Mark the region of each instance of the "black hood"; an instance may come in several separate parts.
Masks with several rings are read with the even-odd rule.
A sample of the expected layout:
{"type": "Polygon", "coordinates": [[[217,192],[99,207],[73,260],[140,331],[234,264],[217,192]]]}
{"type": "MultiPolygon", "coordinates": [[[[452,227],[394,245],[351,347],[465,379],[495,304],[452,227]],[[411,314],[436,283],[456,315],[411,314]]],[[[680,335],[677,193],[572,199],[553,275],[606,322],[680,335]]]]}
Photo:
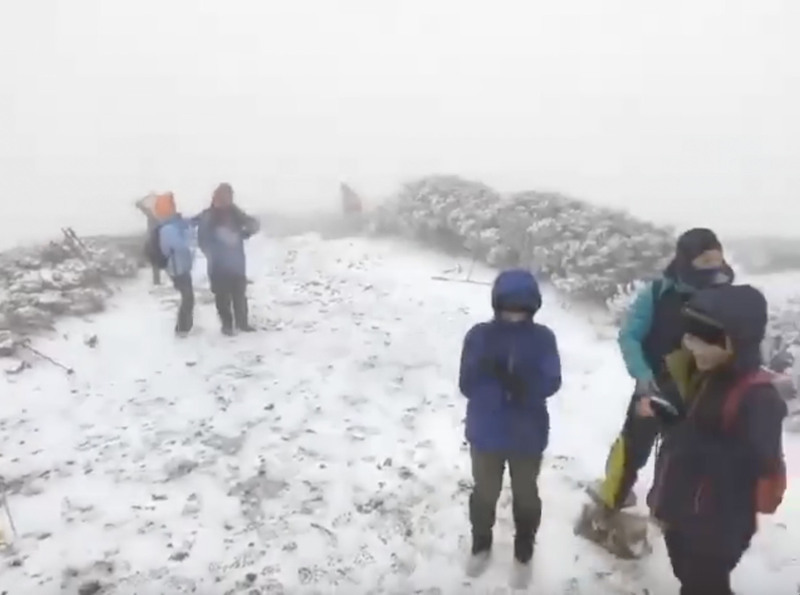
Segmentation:
{"type": "Polygon", "coordinates": [[[691,262],[696,258],[708,250],[723,250],[722,245],[715,233],[707,228],[693,228],[683,233],[677,240],[675,256],[664,271],[664,276],[682,285],[697,289],[729,284],[734,281],[734,270],[726,263],[718,270],[705,273],[694,268],[691,262]],[[699,283],[702,287],[696,287],[699,283]]]}
{"type": "Polygon", "coordinates": [[[728,285],[719,287],[701,290],[694,294],[686,307],[712,320],[722,327],[731,341],[734,353],[735,365],[740,368],[755,368],[761,365],[761,345],[765,337],[768,320],[768,305],[765,296],[755,287],[748,285],[728,285]]]}

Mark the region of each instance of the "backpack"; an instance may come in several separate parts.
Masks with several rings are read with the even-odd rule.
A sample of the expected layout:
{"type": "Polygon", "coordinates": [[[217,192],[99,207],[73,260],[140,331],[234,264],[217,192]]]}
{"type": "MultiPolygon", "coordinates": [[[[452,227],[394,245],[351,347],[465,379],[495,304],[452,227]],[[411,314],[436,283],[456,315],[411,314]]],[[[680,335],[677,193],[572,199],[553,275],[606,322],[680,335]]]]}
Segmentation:
{"type": "MultiPolygon", "coordinates": [[[[762,514],[774,514],[782,501],[787,486],[786,469],[784,460],[773,461],[770,469],[759,477],[757,481],[755,499],[756,512],[762,514]]],[[[723,407],[722,416],[722,429],[726,432],[732,432],[738,417],[739,409],[743,398],[748,389],[754,386],[766,384],[774,384],[777,379],[778,375],[771,371],[763,368],[741,379],[730,391],[726,397],[723,407]]]]}
{"type": "Polygon", "coordinates": [[[160,244],[160,232],[162,225],[157,225],[148,232],[148,237],[145,246],[145,255],[148,261],[154,268],[161,269],[166,269],[168,263],[168,259],[162,252],[160,244]]]}

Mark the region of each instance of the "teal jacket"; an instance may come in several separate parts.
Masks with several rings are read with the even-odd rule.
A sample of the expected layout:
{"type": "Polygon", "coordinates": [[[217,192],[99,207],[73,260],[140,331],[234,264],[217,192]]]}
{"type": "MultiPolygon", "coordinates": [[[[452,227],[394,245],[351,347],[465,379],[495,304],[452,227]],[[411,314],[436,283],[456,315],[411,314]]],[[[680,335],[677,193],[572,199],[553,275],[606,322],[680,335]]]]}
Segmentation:
{"type": "Polygon", "coordinates": [[[631,377],[639,381],[646,382],[653,380],[654,373],[647,361],[643,347],[643,342],[650,331],[652,324],[656,301],[667,291],[676,286],[676,281],[667,277],[648,283],[636,296],[627,311],[618,334],[618,342],[626,368],[631,377]]]}

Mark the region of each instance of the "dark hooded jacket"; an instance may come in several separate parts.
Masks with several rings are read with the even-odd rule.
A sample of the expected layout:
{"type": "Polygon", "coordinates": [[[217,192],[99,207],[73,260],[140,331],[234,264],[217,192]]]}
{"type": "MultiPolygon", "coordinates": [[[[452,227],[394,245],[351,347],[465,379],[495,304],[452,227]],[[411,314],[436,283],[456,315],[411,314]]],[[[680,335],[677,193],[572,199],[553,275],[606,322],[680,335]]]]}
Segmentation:
{"type": "Polygon", "coordinates": [[[257,220],[243,212],[236,204],[226,208],[217,208],[212,205],[193,220],[198,225],[198,244],[207,259],[208,272],[209,278],[219,274],[242,276],[246,276],[246,259],[244,242],[259,230],[259,224],[257,220]]]}
{"type": "Polygon", "coordinates": [[[760,344],[764,337],[767,320],[767,304],[763,295],[752,286],[728,286],[700,291],[688,302],[688,308],[721,326],[733,347],[733,359],[726,366],[704,373],[695,370],[691,354],[679,349],[667,357],[667,365],[685,403],[685,416],[665,432],[656,462],[655,480],[648,499],[653,515],[670,529],[683,534],[698,553],[736,558],[746,550],[756,529],[756,512],[772,512],[780,502],[785,488],[785,470],[782,447],[782,422],[787,413],[786,405],[771,382],[772,376],[761,368],[760,344]]]}
{"type": "Polygon", "coordinates": [[[619,331],[618,342],[626,368],[634,379],[644,382],[655,380],[660,385],[669,380],[665,377],[664,358],[671,352],[679,347],[682,335],[680,320],[682,307],[696,291],[705,287],[731,284],[735,274],[727,264],[720,269],[700,271],[692,267],[692,260],[707,250],[722,249],[719,240],[712,231],[704,228],[693,228],[681,235],[677,241],[675,257],[666,268],[661,279],[646,285],[636,297],[627,312],[619,331]]]}
{"type": "Polygon", "coordinates": [[[554,334],[548,327],[534,322],[533,317],[541,306],[541,294],[534,275],[525,270],[509,270],[501,273],[495,281],[492,292],[492,306],[495,312],[494,320],[475,325],[466,335],[463,345],[459,381],[460,390],[467,399],[466,437],[471,446],[480,451],[522,455],[537,455],[544,451],[548,443],[549,421],[546,399],[556,393],[561,385],[561,371],[560,358],[554,334]],[[502,310],[524,310],[530,315],[525,321],[511,322],[501,319],[498,313],[502,310]]]}

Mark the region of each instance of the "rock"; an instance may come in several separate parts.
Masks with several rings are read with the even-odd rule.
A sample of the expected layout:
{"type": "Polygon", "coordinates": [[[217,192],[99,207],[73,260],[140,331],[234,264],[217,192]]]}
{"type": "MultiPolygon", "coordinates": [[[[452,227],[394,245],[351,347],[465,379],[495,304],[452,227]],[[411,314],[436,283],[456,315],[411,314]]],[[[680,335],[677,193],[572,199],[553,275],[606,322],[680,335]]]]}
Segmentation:
{"type": "Polygon", "coordinates": [[[78,595],[95,595],[103,589],[102,585],[99,581],[93,580],[82,584],[78,590],[78,595]]]}
{"type": "Polygon", "coordinates": [[[170,481],[187,475],[198,467],[198,463],[188,459],[177,459],[166,462],[164,469],[164,472],[166,477],[166,481],[170,481]]]}

